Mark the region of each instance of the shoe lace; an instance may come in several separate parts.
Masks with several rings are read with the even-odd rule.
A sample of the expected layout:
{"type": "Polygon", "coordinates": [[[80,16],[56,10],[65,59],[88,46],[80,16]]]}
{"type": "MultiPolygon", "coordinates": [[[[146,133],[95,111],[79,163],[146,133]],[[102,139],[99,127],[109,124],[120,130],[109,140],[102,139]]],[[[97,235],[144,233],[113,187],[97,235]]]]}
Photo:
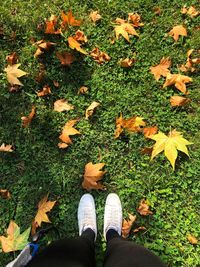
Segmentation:
{"type": "Polygon", "coordinates": [[[110,228],[111,227],[118,231],[119,229],[119,213],[118,209],[116,209],[112,207],[110,209],[109,215],[107,219],[108,219],[108,227],[106,228],[110,228]]]}

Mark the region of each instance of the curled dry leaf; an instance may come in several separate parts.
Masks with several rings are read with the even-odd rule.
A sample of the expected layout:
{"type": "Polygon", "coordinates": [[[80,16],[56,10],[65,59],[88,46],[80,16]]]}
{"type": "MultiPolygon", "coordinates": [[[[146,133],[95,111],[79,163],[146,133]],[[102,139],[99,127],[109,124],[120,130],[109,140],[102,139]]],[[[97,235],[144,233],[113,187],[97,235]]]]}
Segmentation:
{"type": "Polygon", "coordinates": [[[93,115],[91,114],[93,114],[95,109],[100,105],[100,103],[93,101],[95,102],[92,102],[90,106],[86,109],[85,116],[86,120],[87,119],[93,115]]]}
{"type": "Polygon", "coordinates": [[[45,65],[41,63],[39,65],[39,70],[35,78],[36,82],[41,83],[43,80],[45,76],[45,65]]]}
{"type": "Polygon", "coordinates": [[[13,52],[13,53],[7,56],[6,55],[6,59],[9,65],[13,65],[17,63],[18,59],[17,53],[15,52],[13,52]]]}
{"type": "Polygon", "coordinates": [[[146,123],[144,122],[142,117],[135,116],[128,119],[123,119],[122,115],[121,113],[119,118],[116,118],[116,123],[115,138],[118,138],[120,136],[124,129],[125,129],[131,132],[141,132],[142,130],[141,126],[142,127],[146,125],[146,123]]]}
{"type": "Polygon", "coordinates": [[[18,77],[19,78],[27,74],[27,73],[19,69],[18,69],[21,64],[16,64],[12,65],[8,65],[4,70],[7,74],[7,78],[8,82],[12,85],[19,85],[23,86],[23,84],[19,81],[18,77]]]}
{"type": "Polygon", "coordinates": [[[60,86],[58,81],[57,80],[53,80],[53,82],[54,86],[58,88],[60,86]]]}
{"type": "Polygon", "coordinates": [[[148,138],[152,135],[156,134],[158,130],[158,127],[157,126],[153,126],[151,127],[147,127],[143,128],[143,132],[145,137],[148,138]]]}
{"type": "Polygon", "coordinates": [[[14,251],[23,250],[26,245],[27,245],[30,232],[31,228],[29,228],[26,230],[21,234],[20,233],[20,228],[15,222],[11,220],[7,230],[7,237],[3,236],[0,236],[0,239],[2,250],[6,253],[14,251]]]}
{"type": "Polygon", "coordinates": [[[103,63],[110,60],[111,58],[109,55],[104,52],[100,51],[99,48],[94,48],[91,52],[90,54],[95,61],[100,64],[104,64],[103,63]]]}
{"type": "Polygon", "coordinates": [[[146,230],[146,227],[142,226],[139,227],[134,229],[133,232],[136,233],[140,231],[142,231],[146,230]]]}
{"type": "Polygon", "coordinates": [[[176,42],[178,41],[180,35],[181,36],[187,36],[187,32],[186,28],[182,25],[176,25],[178,26],[174,26],[170,32],[168,34],[173,37],[176,42]]]}
{"type": "Polygon", "coordinates": [[[13,151],[12,146],[13,145],[5,145],[5,143],[3,143],[0,147],[0,152],[12,152],[13,151]]]}
{"type": "Polygon", "coordinates": [[[162,76],[166,77],[170,72],[168,68],[171,66],[171,59],[169,57],[165,58],[164,57],[159,61],[161,62],[157,65],[153,67],[150,67],[150,70],[151,72],[154,76],[157,81],[159,80],[161,76],[162,76]]]}
{"type": "Polygon", "coordinates": [[[35,115],[36,112],[34,111],[36,110],[35,106],[32,106],[32,109],[29,115],[28,116],[28,117],[25,116],[21,117],[22,123],[22,127],[26,127],[30,124],[32,120],[35,115]]]}
{"type": "Polygon", "coordinates": [[[187,94],[186,83],[192,82],[192,78],[189,77],[184,75],[178,74],[173,74],[169,73],[166,77],[166,80],[163,86],[163,88],[167,87],[168,86],[174,85],[178,90],[185,94],[187,94]]]}
{"type": "Polygon", "coordinates": [[[101,19],[103,17],[97,12],[99,11],[91,11],[91,14],[90,12],[89,16],[94,23],[95,23],[101,19]]]}
{"type": "Polygon", "coordinates": [[[128,23],[130,20],[133,25],[133,27],[137,28],[138,27],[145,26],[143,25],[145,24],[140,22],[141,18],[139,14],[135,13],[128,13],[128,23]]]}
{"type": "Polygon", "coordinates": [[[35,58],[41,55],[46,51],[48,51],[51,47],[56,45],[56,43],[44,41],[45,40],[42,40],[38,41],[32,44],[37,47],[37,49],[34,55],[35,58]]]}
{"type": "Polygon", "coordinates": [[[140,202],[138,209],[137,207],[137,211],[140,215],[145,216],[151,215],[154,213],[148,209],[150,209],[148,202],[144,199],[143,198],[140,202]]]}
{"type": "Polygon", "coordinates": [[[77,30],[74,36],[72,37],[77,41],[79,41],[84,43],[88,42],[88,40],[83,31],[77,30]]]}
{"type": "Polygon", "coordinates": [[[114,30],[116,35],[116,39],[118,39],[121,34],[128,42],[130,42],[129,37],[129,35],[138,36],[139,36],[135,29],[134,29],[133,25],[129,23],[122,19],[118,18],[117,17],[116,22],[117,24],[121,24],[116,26],[115,26],[114,30]]]}
{"type": "Polygon", "coordinates": [[[70,9],[66,15],[65,12],[62,11],[61,14],[62,23],[61,24],[62,27],[65,28],[69,26],[80,26],[82,22],[83,21],[79,20],[75,19],[75,18],[72,13],[72,9],[71,11],[70,9]]]}
{"type": "Polygon", "coordinates": [[[144,154],[151,155],[153,150],[153,147],[145,147],[141,149],[141,153],[144,154]]]}
{"type": "Polygon", "coordinates": [[[84,179],[83,177],[82,187],[87,190],[95,189],[99,189],[104,190],[105,188],[105,187],[101,182],[100,180],[104,177],[102,176],[107,172],[101,170],[105,165],[105,163],[100,163],[94,164],[91,162],[90,162],[85,165],[84,179]]]}
{"type": "Polygon", "coordinates": [[[175,96],[171,96],[170,101],[171,106],[175,107],[176,106],[183,106],[190,102],[191,100],[188,98],[176,95],[175,96]]]}
{"type": "Polygon", "coordinates": [[[181,67],[179,69],[184,72],[191,71],[189,72],[194,72],[196,69],[196,65],[199,64],[200,64],[200,50],[197,50],[191,49],[187,51],[187,60],[185,65],[181,65],[181,67]],[[192,57],[194,52],[195,54],[199,55],[195,58],[192,57]]]}
{"type": "Polygon", "coordinates": [[[46,84],[40,92],[37,92],[37,96],[41,97],[51,94],[51,88],[47,85],[46,84]]]}
{"type": "Polygon", "coordinates": [[[61,52],[57,52],[56,54],[58,58],[63,66],[67,66],[71,65],[74,61],[74,57],[71,53],[64,51],[63,52],[59,53],[61,52]]]}
{"type": "Polygon", "coordinates": [[[68,101],[64,99],[60,99],[54,102],[54,110],[59,112],[66,111],[74,109],[74,106],[68,103],[68,101]]]}
{"type": "Polygon", "coordinates": [[[87,94],[88,92],[88,88],[89,87],[83,86],[79,88],[78,93],[79,94],[87,94]]]}
{"type": "Polygon", "coordinates": [[[186,14],[192,18],[197,17],[200,13],[200,11],[197,11],[195,7],[194,6],[190,6],[188,9],[185,5],[181,10],[182,15],[183,14],[186,14]]]}
{"type": "Polygon", "coordinates": [[[79,134],[81,133],[73,127],[78,121],[79,120],[71,120],[69,121],[64,125],[61,135],[60,134],[59,138],[62,142],[62,143],[59,143],[58,146],[60,148],[65,148],[70,144],[72,144],[72,141],[69,136],[79,134]],[[67,146],[65,145],[66,143],[67,145],[67,146]],[[62,144],[63,142],[64,144],[62,144]]]}
{"type": "Polygon", "coordinates": [[[69,46],[71,49],[75,49],[81,53],[86,55],[88,53],[83,49],[81,48],[81,44],[74,39],[74,38],[70,36],[69,38],[68,36],[68,42],[69,46]]]}
{"type": "Polygon", "coordinates": [[[11,196],[10,192],[6,189],[0,189],[0,196],[5,199],[10,199],[11,197],[11,196]]]}
{"type": "Polygon", "coordinates": [[[61,34],[61,29],[55,29],[57,22],[58,19],[57,18],[55,15],[51,15],[51,17],[49,18],[50,19],[45,21],[46,25],[45,33],[48,34],[61,34]]]}
{"type": "Polygon", "coordinates": [[[128,213],[129,217],[126,221],[126,219],[123,220],[122,229],[122,237],[127,238],[129,235],[132,227],[137,218],[136,215],[133,215],[129,213],[129,215],[128,213]]]}
{"type": "Polygon", "coordinates": [[[133,66],[133,64],[134,64],[136,60],[135,59],[125,58],[126,59],[121,59],[119,62],[120,66],[126,68],[131,68],[129,67],[133,66]]]}
{"type": "Polygon", "coordinates": [[[198,239],[192,235],[190,233],[187,237],[188,241],[192,244],[194,245],[198,244],[198,239]]]}

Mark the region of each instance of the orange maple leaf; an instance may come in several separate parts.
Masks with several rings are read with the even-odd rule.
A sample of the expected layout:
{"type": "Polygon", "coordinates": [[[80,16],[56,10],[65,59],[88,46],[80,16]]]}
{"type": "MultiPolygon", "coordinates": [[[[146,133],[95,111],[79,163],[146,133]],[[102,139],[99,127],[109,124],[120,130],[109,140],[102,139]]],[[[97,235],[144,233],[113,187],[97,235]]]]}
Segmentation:
{"type": "Polygon", "coordinates": [[[107,172],[105,171],[100,171],[100,169],[102,169],[104,167],[105,163],[100,163],[94,164],[91,162],[90,162],[85,165],[85,169],[84,178],[82,183],[82,187],[87,190],[95,189],[99,189],[104,190],[105,188],[105,187],[100,181],[105,173],[107,172]]]}
{"type": "Polygon", "coordinates": [[[178,26],[174,26],[170,32],[168,34],[173,37],[176,42],[178,41],[180,35],[181,36],[187,36],[187,31],[185,27],[181,25],[176,25],[178,26]]]}
{"type": "Polygon", "coordinates": [[[62,22],[61,26],[65,28],[65,27],[70,25],[71,26],[80,26],[82,22],[81,20],[76,20],[74,16],[73,15],[71,10],[70,9],[66,15],[62,10],[61,14],[62,22]]]}
{"type": "Polygon", "coordinates": [[[67,66],[71,65],[74,61],[74,57],[71,53],[64,51],[65,52],[60,52],[62,53],[58,52],[56,54],[57,56],[63,66],[67,66]]]}
{"type": "Polygon", "coordinates": [[[158,130],[158,127],[156,126],[152,126],[154,127],[147,127],[143,128],[143,132],[145,137],[148,138],[152,135],[156,134],[158,130]]]}
{"type": "Polygon", "coordinates": [[[12,152],[13,151],[12,146],[13,145],[6,145],[3,143],[0,147],[0,152],[12,152]]]}
{"type": "Polygon", "coordinates": [[[138,27],[144,26],[144,24],[140,22],[141,17],[140,16],[139,14],[135,13],[128,13],[128,21],[131,21],[133,25],[133,26],[137,28],[138,27]]]}
{"type": "Polygon", "coordinates": [[[95,61],[100,64],[104,64],[103,63],[110,60],[111,58],[109,55],[104,52],[100,51],[99,48],[94,48],[91,52],[90,54],[95,61]]]}
{"type": "Polygon", "coordinates": [[[45,21],[46,25],[45,33],[48,34],[61,34],[61,29],[55,30],[55,27],[57,23],[57,17],[55,15],[51,15],[51,17],[49,18],[50,19],[45,21]]]}
{"type": "Polygon", "coordinates": [[[32,109],[30,113],[27,117],[25,116],[21,117],[22,122],[22,126],[25,127],[27,127],[31,122],[36,113],[35,110],[36,112],[36,107],[34,106],[32,106],[32,109]]]}
{"type": "Polygon", "coordinates": [[[98,11],[91,11],[90,15],[89,16],[94,23],[95,23],[101,19],[102,18],[100,14],[99,15],[98,11]]]}
{"type": "Polygon", "coordinates": [[[18,53],[14,52],[13,53],[7,56],[6,55],[6,59],[9,65],[12,65],[17,64],[18,58],[17,54],[18,53]]]}
{"type": "Polygon", "coordinates": [[[115,26],[114,30],[116,35],[116,39],[118,39],[121,34],[128,42],[130,42],[129,37],[129,35],[138,36],[139,36],[135,29],[134,29],[133,25],[132,25],[124,20],[119,18],[117,18],[116,21],[116,23],[121,24],[116,26],[115,26]]]}
{"type": "Polygon", "coordinates": [[[188,9],[185,5],[181,10],[182,15],[183,14],[186,14],[190,16],[192,18],[197,17],[200,13],[200,11],[197,11],[195,7],[194,6],[190,6],[188,9]]]}
{"type": "Polygon", "coordinates": [[[171,96],[170,101],[171,106],[175,107],[176,106],[183,106],[187,104],[187,103],[191,101],[189,98],[184,97],[176,95],[175,96],[171,96]]]}
{"type": "Polygon", "coordinates": [[[136,215],[128,214],[129,215],[129,219],[128,220],[124,219],[123,221],[122,228],[122,237],[127,238],[129,236],[131,229],[133,225],[136,220],[137,216],[136,218],[136,215]]]}
{"type": "Polygon", "coordinates": [[[151,215],[154,213],[148,209],[150,208],[148,202],[144,199],[142,199],[139,204],[139,208],[138,206],[137,211],[140,215],[145,216],[151,215]]]}
{"type": "Polygon", "coordinates": [[[41,97],[44,96],[51,94],[51,88],[47,85],[46,84],[40,92],[37,92],[37,96],[41,97]]]}
{"type": "Polygon", "coordinates": [[[68,103],[68,101],[64,99],[60,99],[54,102],[54,110],[58,112],[67,111],[74,109],[74,106],[68,103]]]}
{"type": "Polygon", "coordinates": [[[71,49],[75,49],[80,52],[84,54],[88,54],[85,50],[81,48],[81,44],[74,39],[74,38],[70,36],[69,38],[68,36],[68,40],[69,46],[71,49]]]}
{"type": "Polygon", "coordinates": [[[186,83],[192,82],[192,78],[189,77],[184,75],[178,74],[173,74],[169,73],[166,77],[166,80],[163,86],[163,88],[164,88],[168,86],[175,85],[176,88],[180,91],[185,94],[188,93],[185,91],[187,91],[186,87],[186,83]]]}
{"type": "Polygon", "coordinates": [[[74,33],[76,34],[72,37],[77,41],[84,42],[84,43],[88,42],[88,40],[83,31],[78,30],[74,33]]]}
{"type": "Polygon", "coordinates": [[[78,120],[72,120],[68,121],[64,126],[61,134],[59,137],[59,138],[63,143],[67,144],[67,146],[61,143],[58,144],[59,148],[64,148],[68,146],[70,144],[72,144],[72,141],[69,136],[72,135],[80,134],[80,132],[73,127],[76,122],[77,124],[78,120]]]}
{"type": "Polygon", "coordinates": [[[126,59],[122,59],[119,61],[119,65],[124,68],[129,68],[133,66],[133,64],[137,61],[133,58],[131,59],[129,58],[124,58],[126,59]]]}
{"type": "Polygon", "coordinates": [[[32,44],[35,46],[37,46],[37,49],[34,55],[35,58],[41,55],[46,51],[50,49],[51,47],[56,45],[56,43],[44,41],[45,40],[42,40],[38,41],[32,44]]]}
{"type": "Polygon", "coordinates": [[[161,62],[157,65],[153,67],[150,67],[151,72],[154,76],[157,81],[159,80],[161,76],[167,77],[166,76],[171,72],[167,69],[171,66],[171,61],[169,57],[165,58],[164,57],[159,61],[161,62]]]}

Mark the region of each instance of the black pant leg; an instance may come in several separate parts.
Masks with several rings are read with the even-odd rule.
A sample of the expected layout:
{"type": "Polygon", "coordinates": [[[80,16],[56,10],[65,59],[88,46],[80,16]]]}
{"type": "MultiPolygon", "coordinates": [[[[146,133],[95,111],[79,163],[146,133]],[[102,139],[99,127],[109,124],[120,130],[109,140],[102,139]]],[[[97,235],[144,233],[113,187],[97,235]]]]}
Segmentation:
{"type": "Polygon", "coordinates": [[[26,267],[95,267],[95,256],[94,241],[93,243],[90,233],[88,236],[84,233],[82,236],[76,239],[67,239],[67,238],[60,240],[54,242],[48,246],[32,259],[26,267]]]}
{"type": "Polygon", "coordinates": [[[104,267],[165,267],[165,266],[162,262],[157,256],[147,249],[130,241],[125,240],[121,237],[113,237],[107,244],[106,254],[105,256],[104,267]]]}

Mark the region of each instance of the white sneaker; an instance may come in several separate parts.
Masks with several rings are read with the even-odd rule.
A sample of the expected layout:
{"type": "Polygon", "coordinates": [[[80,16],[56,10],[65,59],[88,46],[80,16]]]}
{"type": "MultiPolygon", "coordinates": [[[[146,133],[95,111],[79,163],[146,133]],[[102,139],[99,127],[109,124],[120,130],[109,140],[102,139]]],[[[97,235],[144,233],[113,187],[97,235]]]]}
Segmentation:
{"type": "Polygon", "coordinates": [[[110,193],[107,197],[105,206],[104,215],[104,237],[106,241],[106,235],[109,229],[113,229],[118,232],[119,235],[121,235],[122,223],[122,209],[121,202],[117,194],[113,193],[110,193]]]}
{"type": "Polygon", "coordinates": [[[79,233],[79,237],[86,229],[90,228],[94,231],[95,235],[95,239],[96,241],[97,233],[96,214],[94,198],[93,197],[91,194],[84,194],[81,198],[79,203],[78,210],[78,219],[79,233]]]}

